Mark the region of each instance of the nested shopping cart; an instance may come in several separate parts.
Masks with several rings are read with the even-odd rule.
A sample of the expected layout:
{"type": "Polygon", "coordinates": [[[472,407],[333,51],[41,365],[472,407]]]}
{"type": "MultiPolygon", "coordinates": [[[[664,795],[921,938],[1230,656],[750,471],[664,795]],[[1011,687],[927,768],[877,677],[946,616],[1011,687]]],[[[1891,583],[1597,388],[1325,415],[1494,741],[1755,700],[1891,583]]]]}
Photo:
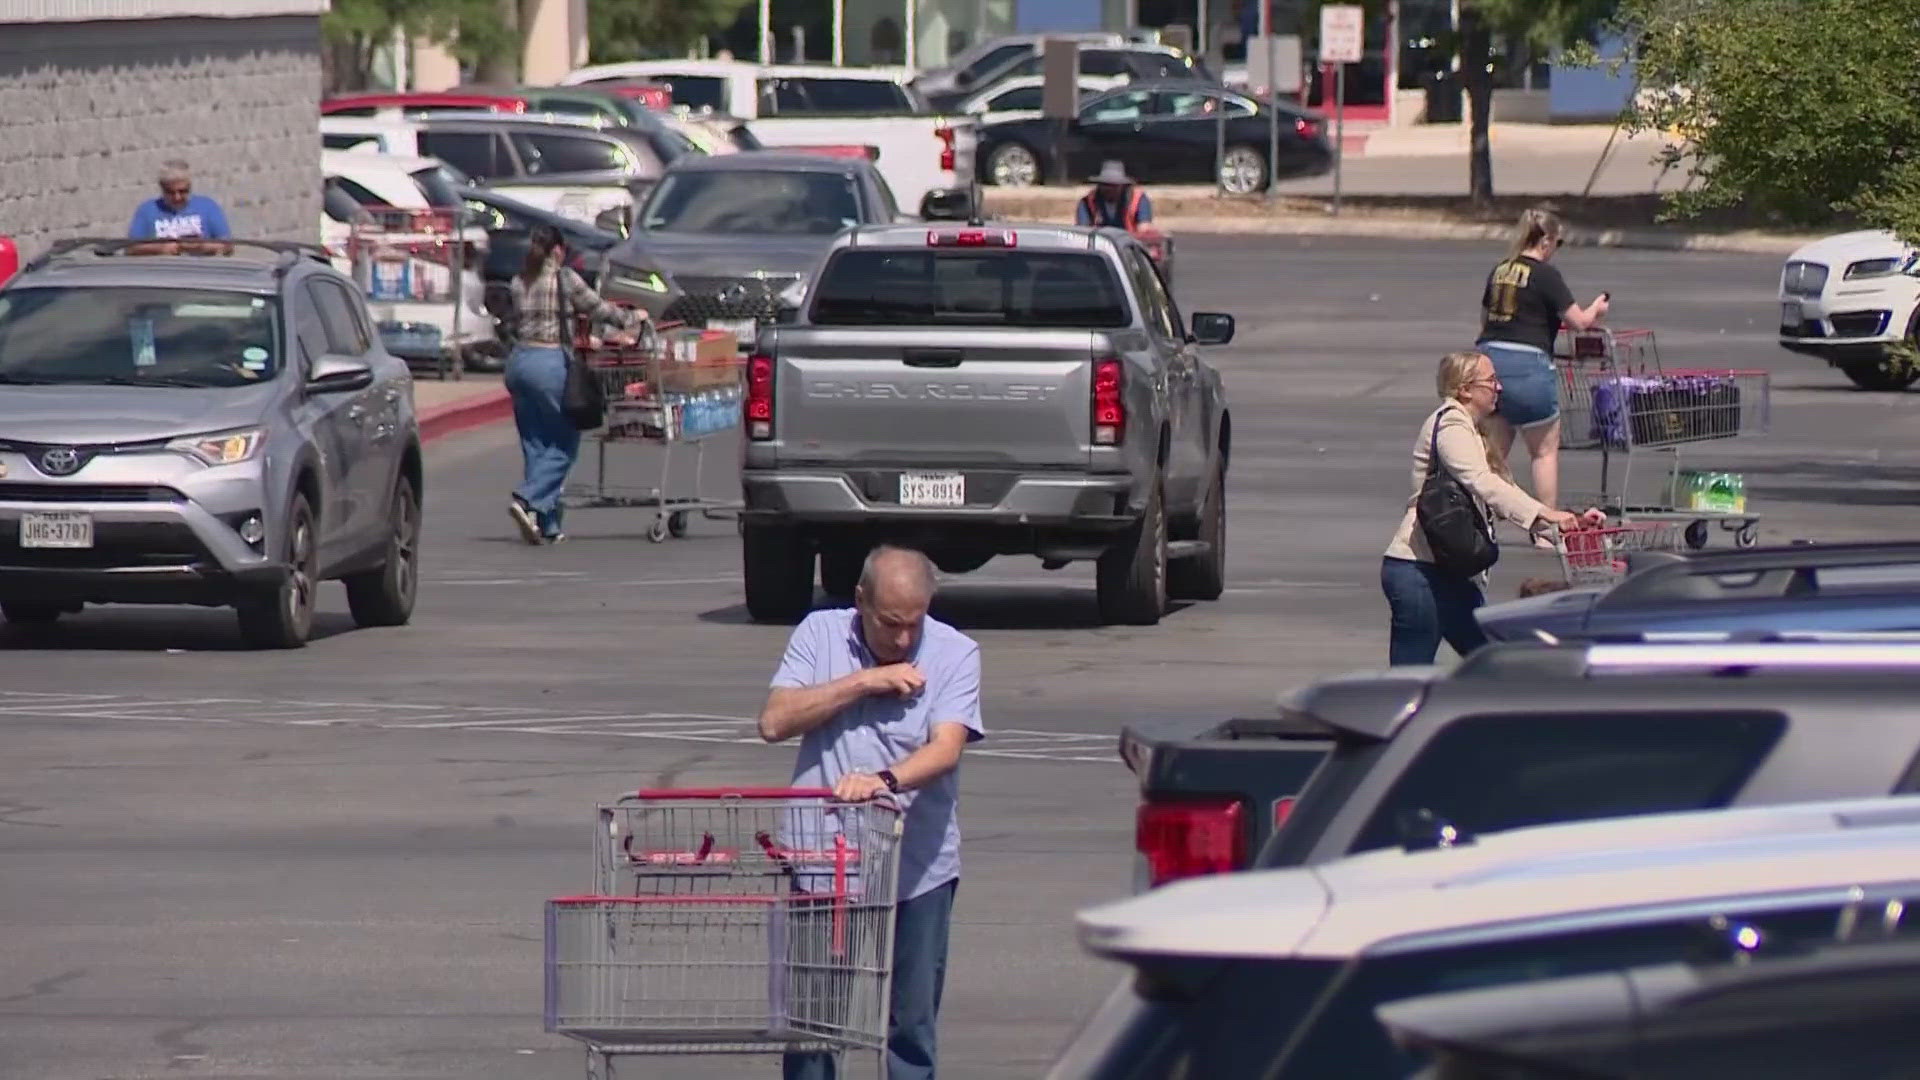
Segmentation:
{"type": "Polygon", "coordinates": [[[1735,484],[1732,474],[1693,474],[1682,470],[1683,449],[1693,444],[1764,433],[1770,425],[1770,383],[1767,371],[1664,367],[1652,329],[1594,329],[1583,331],[1562,330],[1556,350],[1562,393],[1561,447],[1572,450],[1600,451],[1600,492],[1567,495],[1566,505],[1596,505],[1623,522],[1680,522],[1685,528],[1677,535],[1689,548],[1705,547],[1713,524],[1735,534],[1735,544],[1744,547],[1756,544],[1758,517],[1746,509],[1743,479],[1735,484]],[[1635,452],[1656,450],[1669,460],[1660,491],[1647,498],[1632,487],[1635,452]],[[1700,481],[1704,486],[1694,489],[1682,480],[1700,481]]]}
{"type": "Polygon", "coordinates": [[[1673,551],[1680,547],[1684,527],[1683,523],[1654,521],[1606,527],[1563,531],[1554,542],[1568,583],[1574,586],[1608,584],[1626,575],[1629,555],[1635,551],[1673,551]]]}
{"type": "Polygon", "coordinates": [[[826,789],[737,789],[643,790],[598,807],[593,894],[551,899],[546,906],[545,1028],[585,1043],[590,1080],[611,1080],[617,1056],[649,1054],[761,1054],[795,1051],[874,1054],[876,1077],[884,1077],[901,815],[890,800],[843,804],[826,789]]]}

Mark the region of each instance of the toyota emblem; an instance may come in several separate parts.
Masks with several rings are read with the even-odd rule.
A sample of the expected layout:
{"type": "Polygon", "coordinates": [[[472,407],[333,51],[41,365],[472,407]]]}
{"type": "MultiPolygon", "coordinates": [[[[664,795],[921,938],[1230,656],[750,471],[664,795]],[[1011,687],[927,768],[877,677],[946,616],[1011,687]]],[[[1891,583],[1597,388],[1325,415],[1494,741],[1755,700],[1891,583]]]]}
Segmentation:
{"type": "Polygon", "coordinates": [[[82,461],[78,452],[72,448],[61,447],[46,450],[40,455],[39,462],[41,471],[50,476],[64,476],[72,474],[80,468],[82,461]]]}

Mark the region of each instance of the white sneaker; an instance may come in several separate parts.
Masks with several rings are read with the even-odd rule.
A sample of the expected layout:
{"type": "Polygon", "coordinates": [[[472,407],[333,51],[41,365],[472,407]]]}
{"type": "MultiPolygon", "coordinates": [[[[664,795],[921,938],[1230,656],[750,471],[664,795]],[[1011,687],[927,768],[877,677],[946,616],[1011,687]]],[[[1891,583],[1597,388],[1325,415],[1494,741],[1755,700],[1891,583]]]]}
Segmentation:
{"type": "Polygon", "coordinates": [[[512,498],[509,503],[508,512],[528,545],[538,545],[543,542],[540,527],[531,508],[517,498],[512,498]]]}

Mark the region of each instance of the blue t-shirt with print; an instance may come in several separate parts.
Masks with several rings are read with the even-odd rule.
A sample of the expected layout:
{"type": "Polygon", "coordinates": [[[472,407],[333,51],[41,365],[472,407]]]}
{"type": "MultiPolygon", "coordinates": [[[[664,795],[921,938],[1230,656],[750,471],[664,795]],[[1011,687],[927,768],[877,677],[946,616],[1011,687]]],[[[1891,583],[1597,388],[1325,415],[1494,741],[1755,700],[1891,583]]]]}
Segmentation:
{"type": "Polygon", "coordinates": [[[158,197],[142,202],[133,214],[128,233],[129,238],[137,240],[231,239],[231,232],[223,211],[217,202],[205,195],[190,195],[184,207],[176,211],[158,197]]]}

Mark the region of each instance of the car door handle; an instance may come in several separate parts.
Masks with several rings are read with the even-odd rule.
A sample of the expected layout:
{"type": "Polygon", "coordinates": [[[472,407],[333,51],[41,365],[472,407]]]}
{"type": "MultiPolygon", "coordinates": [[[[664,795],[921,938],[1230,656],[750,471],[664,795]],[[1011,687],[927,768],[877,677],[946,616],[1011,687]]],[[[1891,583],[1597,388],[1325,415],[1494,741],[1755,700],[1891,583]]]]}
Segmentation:
{"type": "Polygon", "coordinates": [[[959,349],[945,348],[909,348],[902,351],[903,362],[906,366],[920,368],[951,368],[960,366],[963,358],[963,351],[959,349]]]}

